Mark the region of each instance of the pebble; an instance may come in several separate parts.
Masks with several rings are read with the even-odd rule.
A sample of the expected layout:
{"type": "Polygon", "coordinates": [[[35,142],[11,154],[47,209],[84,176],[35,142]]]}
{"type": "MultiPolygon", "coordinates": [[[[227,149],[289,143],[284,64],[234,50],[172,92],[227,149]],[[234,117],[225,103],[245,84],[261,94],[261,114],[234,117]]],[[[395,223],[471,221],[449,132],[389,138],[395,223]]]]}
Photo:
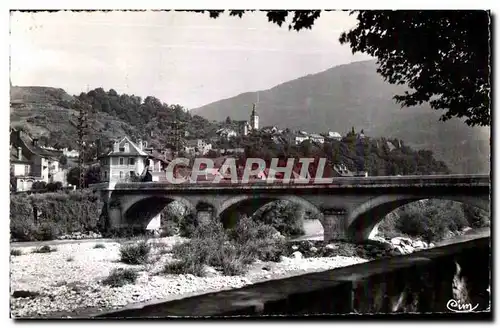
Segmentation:
{"type": "MultiPolygon", "coordinates": [[[[71,312],[87,308],[96,308],[95,312],[102,309],[121,308],[131,303],[169,299],[183,294],[211,292],[231,288],[238,288],[260,281],[313,271],[324,270],[365,262],[365,259],[344,257],[312,258],[302,258],[298,254],[293,258],[281,257],[282,261],[275,263],[258,262],[243,276],[224,276],[219,274],[211,277],[197,277],[193,275],[171,275],[159,274],[165,263],[172,260],[171,254],[162,254],[154,263],[146,265],[128,265],[118,262],[120,244],[113,242],[106,242],[106,249],[94,249],[94,243],[69,244],[56,245],[57,252],[38,254],[31,253],[32,247],[20,247],[26,255],[11,257],[11,291],[27,291],[40,294],[33,298],[11,298],[11,317],[49,316],[55,312],[71,312]],[[99,283],[115,268],[132,268],[140,272],[136,283],[114,288],[99,283]],[[66,258],[71,255],[75,260],[67,263],[66,258]],[[262,270],[262,264],[269,270],[262,270]]],[[[161,246],[171,249],[174,244],[185,241],[182,237],[173,236],[159,239],[161,246]]]]}

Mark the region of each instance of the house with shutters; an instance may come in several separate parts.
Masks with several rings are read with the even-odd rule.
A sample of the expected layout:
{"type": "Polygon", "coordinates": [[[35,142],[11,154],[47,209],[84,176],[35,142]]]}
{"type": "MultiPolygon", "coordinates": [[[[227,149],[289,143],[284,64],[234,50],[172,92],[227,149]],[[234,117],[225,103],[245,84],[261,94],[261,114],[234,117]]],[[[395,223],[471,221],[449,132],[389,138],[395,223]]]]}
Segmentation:
{"type": "Polygon", "coordinates": [[[108,182],[129,181],[134,176],[142,176],[149,167],[148,154],[143,148],[143,143],[140,139],[137,145],[126,136],[121,139],[114,142],[112,150],[99,158],[101,169],[101,181],[108,182]]]}
{"type": "Polygon", "coordinates": [[[11,176],[16,178],[11,179],[16,191],[29,191],[34,182],[41,181],[48,183],[61,182],[65,187],[66,183],[66,171],[62,169],[58,162],[64,152],[51,149],[46,149],[38,145],[38,139],[34,138],[20,130],[12,128],[10,132],[10,156],[11,176]]]}

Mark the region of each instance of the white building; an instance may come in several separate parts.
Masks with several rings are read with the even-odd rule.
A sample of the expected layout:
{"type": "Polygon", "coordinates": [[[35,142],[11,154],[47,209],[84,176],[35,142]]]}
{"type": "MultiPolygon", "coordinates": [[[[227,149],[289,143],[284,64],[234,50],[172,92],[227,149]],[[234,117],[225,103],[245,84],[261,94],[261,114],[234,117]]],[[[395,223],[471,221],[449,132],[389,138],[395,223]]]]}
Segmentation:
{"type": "Polygon", "coordinates": [[[237,136],[238,134],[237,132],[231,129],[225,128],[223,128],[216,131],[216,132],[219,137],[224,138],[228,140],[232,138],[237,136]]]}
{"type": "Polygon", "coordinates": [[[309,140],[313,141],[314,142],[323,144],[325,140],[324,137],[318,134],[310,134],[309,136],[309,140]]]}
{"type": "Polygon", "coordinates": [[[143,149],[142,141],[139,141],[138,145],[132,142],[127,136],[118,141],[115,141],[113,149],[107,154],[100,157],[101,170],[102,174],[101,181],[111,181],[109,182],[127,180],[134,175],[138,176],[144,173],[147,164],[148,154],[143,149]]]}
{"type": "Polygon", "coordinates": [[[329,131],[327,137],[329,139],[340,141],[341,141],[342,137],[342,135],[340,133],[336,132],[329,131]]]}

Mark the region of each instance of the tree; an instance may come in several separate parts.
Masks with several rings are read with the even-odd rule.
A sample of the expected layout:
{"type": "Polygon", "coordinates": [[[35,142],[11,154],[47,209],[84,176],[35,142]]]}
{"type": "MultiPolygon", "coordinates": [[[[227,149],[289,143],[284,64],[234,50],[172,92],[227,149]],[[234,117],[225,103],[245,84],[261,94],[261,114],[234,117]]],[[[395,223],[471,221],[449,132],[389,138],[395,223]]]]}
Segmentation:
{"type": "MultiPolygon", "coordinates": [[[[491,121],[490,110],[490,21],[489,12],[468,10],[454,11],[407,11],[403,10],[391,11],[360,10],[350,12],[357,13],[358,24],[351,30],[341,35],[340,42],[349,44],[353,52],[364,52],[377,58],[379,66],[378,71],[390,84],[404,84],[413,90],[394,97],[402,107],[410,107],[428,102],[433,109],[446,111],[440,118],[444,121],[454,117],[465,118],[465,123],[471,126],[489,126],[491,121]]],[[[289,14],[293,14],[292,22],[287,27],[295,30],[310,29],[321,15],[321,10],[268,10],[267,15],[268,21],[282,26],[289,14]]],[[[244,10],[230,10],[228,15],[242,17],[244,10]]],[[[217,18],[224,10],[213,10],[209,12],[211,18],[217,18]]]]}
{"type": "Polygon", "coordinates": [[[225,122],[226,122],[226,124],[230,125],[232,122],[230,117],[228,115],[225,122]]]}
{"type": "Polygon", "coordinates": [[[472,125],[490,126],[490,52],[489,13],[485,11],[463,11],[361,11],[357,13],[358,25],[353,29],[341,35],[340,43],[349,43],[353,52],[364,52],[377,58],[379,66],[377,70],[390,84],[404,84],[413,89],[393,98],[404,107],[409,107],[428,102],[433,109],[447,111],[440,117],[443,121],[456,117],[466,117],[465,124],[472,125]]]}
{"type": "Polygon", "coordinates": [[[61,158],[60,156],[59,161],[60,165],[64,166],[63,167],[67,165],[68,161],[66,156],[65,155],[61,155],[61,158]]]}

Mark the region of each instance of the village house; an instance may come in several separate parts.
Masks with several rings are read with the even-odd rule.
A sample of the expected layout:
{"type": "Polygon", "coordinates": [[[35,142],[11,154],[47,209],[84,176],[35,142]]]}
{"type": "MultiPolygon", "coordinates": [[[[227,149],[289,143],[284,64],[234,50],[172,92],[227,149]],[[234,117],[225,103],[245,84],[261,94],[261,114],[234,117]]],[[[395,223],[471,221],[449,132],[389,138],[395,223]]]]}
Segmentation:
{"type": "Polygon", "coordinates": [[[148,155],[143,149],[143,144],[140,139],[137,145],[127,137],[124,137],[120,140],[114,142],[112,150],[105,155],[99,157],[101,167],[102,181],[121,181],[130,179],[133,176],[143,176],[146,172],[147,166],[149,166],[148,155]]]}
{"type": "Polygon", "coordinates": [[[323,144],[325,142],[325,138],[322,136],[318,134],[310,134],[309,136],[309,140],[313,141],[311,142],[319,143],[323,144]]]}
{"type": "Polygon", "coordinates": [[[295,144],[300,144],[306,140],[309,140],[309,134],[307,132],[303,131],[299,131],[295,134],[294,138],[295,140],[295,144]]]}
{"type": "Polygon", "coordinates": [[[327,135],[326,136],[327,139],[332,140],[341,141],[342,139],[342,135],[340,133],[336,132],[329,131],[327,135]]]}
{"type": "Polygon", "coordinates": [[[237,136],[238,134],[235,130],[227,128],[222,128],[218,130],[217,129],[216,134],[220,137],[218,138],[223,138],[227,140],[237,136]]]}
{"type": "Polygon", "coordinates": [[[67,184],[66,179],[67,172],[60,167],[59,160],[63,153],[61,151],[45,149],[39,146],[37,138],[32,138],[27,134],[22,132],[21,130],[11,129],[10,136],[10,151],[11,171],[13,176],[16,177],[15,182],[15,187],[16,191],[30,191],[33,183],[37,181],[41,181],[48,183],[60,182],[64,186],[67,184]]]}

